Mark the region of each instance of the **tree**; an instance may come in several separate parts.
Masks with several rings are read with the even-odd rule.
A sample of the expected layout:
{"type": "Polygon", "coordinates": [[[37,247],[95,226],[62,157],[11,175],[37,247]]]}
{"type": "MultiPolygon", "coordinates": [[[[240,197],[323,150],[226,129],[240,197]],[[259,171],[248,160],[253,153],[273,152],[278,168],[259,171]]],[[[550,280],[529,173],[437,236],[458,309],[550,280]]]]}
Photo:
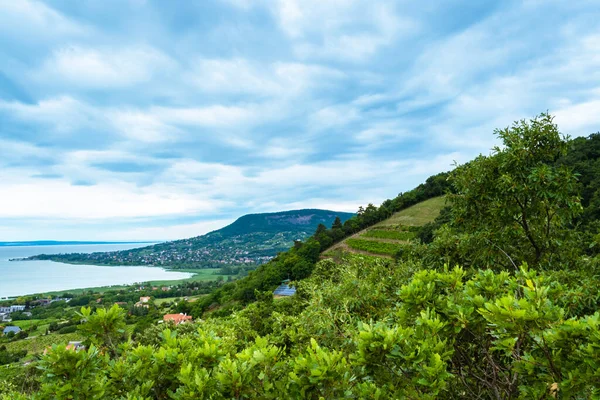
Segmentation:
{"type": "Polygon", "coordinates": [[[529,121],[518,121],[508,128],[494,132],[503,142],[503,147],[494,147],[492,156],[480,156],[471,162],[458,168],[451,174],[450,179],[457,194],[450,196],[454,214],[452,226],[468,236],[461,238],[471,243],[475,258],[493,263],[510,260],[512,264],[527,262],[535,266],[543,262],[557,261],[568,240],[568,226],[581,211],[580,199],[577,195],[577,178],[567,166],[556,166],[556,161],[567,152],[568,141],[559,132],[551,115],[544,113],[529,121]]]}
{"type": "Polygon", "coordinates": [[[118,344],[122,342],[125,338],[125,310],[115,304],[109,309],[100,308],[94,314],[89,307],[82,307],[79,315],[84,323],[77,328],[86,336],[90,343],[94,344],[101,350],[108,350],[110,354],[115,355],[118,344]]]}
{"type": "Polygon", "coordinates": [[[337,215],[332,225],[332,229],[342,229],[343,227],[341,220],[337,215]]]}

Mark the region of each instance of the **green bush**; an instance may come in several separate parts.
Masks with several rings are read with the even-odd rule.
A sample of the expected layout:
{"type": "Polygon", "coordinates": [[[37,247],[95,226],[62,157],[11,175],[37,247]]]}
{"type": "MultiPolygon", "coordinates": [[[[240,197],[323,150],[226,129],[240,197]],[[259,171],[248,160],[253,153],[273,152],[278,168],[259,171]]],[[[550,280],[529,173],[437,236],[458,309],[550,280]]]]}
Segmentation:
{"type": "Polygon", "coordinates": [[[77,331],[77,326],[75,325],[69,325],[71,326],[66,326],[61,328],[56,332],[59,334],[64,334],[73,333],[77,331]]]}

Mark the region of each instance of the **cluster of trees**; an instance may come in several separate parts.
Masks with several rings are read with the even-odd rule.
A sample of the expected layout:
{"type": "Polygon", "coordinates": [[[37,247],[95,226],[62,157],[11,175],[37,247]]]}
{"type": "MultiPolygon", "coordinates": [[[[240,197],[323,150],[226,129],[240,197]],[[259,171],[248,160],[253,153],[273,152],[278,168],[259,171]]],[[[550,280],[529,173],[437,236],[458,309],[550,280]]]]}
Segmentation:
{"type": "Polygon", "coordinates": [[[7,349],[5,345],[0,345],[0,366],[3,365],[9,364],[17,361],[23,357],[27,354],[27,351],[25,350],[16,351],[12,352],[8,350],[7,349]]]}
{"type": "MultiPolygon", "coordinates": [[[[317,237],[333,239],[345,225],[323,229],[238,283],[222,286],[208,302],[236,301],[247,306],[232,313],[212,311],[210,317],[195,325],[161,328],[153,326],[133,339],[125,334],[125,312],[119,308],[80,310],[84,322],[79,328],[90,348],[78,353],[57,345],[38,363],[39,374],[20,390],[0,382],[0,399],[110,398],[119,399],[315,399],[328,398],[389,399],[482,398],[591,399],[600,396],[600,334],[599,255],[585,251],[592,245],[585,234],[597,223],[589,218],[593,195],[587,205],[577,193],[589,184],[578,180],[573,167],[563,163],[574,147],[560,135],[550,115],[544,114],[530,121],[521,121],[497,133],[505,145],[456,169],[447,179],[452,186],[450,206],[427,232],[431,240],[407,246],[395,261],[349,254],[339,262],[329,259],[318,261],[320,252],[326,248],[317,237]],[[297,280],[297,296],[275,301],[269,289],[288,275],[297,280]]],[[[367,219],[374,222],[375,211],[369,211],[367,219]]]]}

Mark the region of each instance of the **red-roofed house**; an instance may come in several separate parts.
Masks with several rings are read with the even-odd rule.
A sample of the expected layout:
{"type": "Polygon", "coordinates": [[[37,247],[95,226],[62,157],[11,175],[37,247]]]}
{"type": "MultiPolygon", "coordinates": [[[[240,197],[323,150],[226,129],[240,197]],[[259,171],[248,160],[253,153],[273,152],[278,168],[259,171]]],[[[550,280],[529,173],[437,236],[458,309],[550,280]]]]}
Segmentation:
{"type": "Polygon", "coordinates": [[[178,314],[168,314],[164,315],[163,320],[163,321],[168,322],[174,322],[176,326],[182,323],[190,322],[192,321],[192,317],[182,313],[178,314]]]}

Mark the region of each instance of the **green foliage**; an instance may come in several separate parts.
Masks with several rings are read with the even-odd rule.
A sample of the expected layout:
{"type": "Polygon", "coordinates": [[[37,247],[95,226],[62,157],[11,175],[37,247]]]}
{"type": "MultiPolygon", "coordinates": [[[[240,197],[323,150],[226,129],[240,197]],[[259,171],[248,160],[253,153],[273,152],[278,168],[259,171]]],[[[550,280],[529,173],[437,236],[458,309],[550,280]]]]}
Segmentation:
{"type": "Polygon", "coordinates": [[[125,310],[115,304],[110,309],[98,308],[96,313],[92,313],[91,308],[87,307],[83,307],[79,315],[83,322],[78,328],[81,333],[86,337],[88,342],[98,347],[100,350],[107,351],[112,354],[116,354],[117,346],[126,339],[125,330],[125,310]]]}
{"type": "Polygon", "coordinates": [[[12,363],[18,361],[22,358],[26,356],[27,352],[26,350],[19,350],[12,352],[7,349],[5,345],[0,345],[0,366],[3,365],[12,363]]]}
{"type": "Polygon", "coordinates": [[[495,147],[493,156],[481,156],[452,172],[450,179],[456,191],[450,198],[453,208],[452,225],[469,251],[463,259],[453,260],[468,263],[474,262],[481,266],[507,265],[527,262],[533,265],[554,265],[572,260],[572,255],[562,251],[571,240],[570,224],[582,210],[577,191],[577,179],[569,167],[555,165],[556,161],[567,153],[568,143],[560,134],[550,115],[543,114],[531,120],[515,122],[512,127],[494,131],[504,143],[503,148],[495,147]]]}
{"type": "MultiPolygon", "coordinates": [[[[561,305],[565,291],[576,290],[577,282],[566,275],[535,272],[523,266],[516,272],[470,271],[460,268],[428,270],[417,264],[399,264],[352,255],[340,264],[325,260],[318,263],[311,278],[299,283],[297,298],[280,305],[265,294],[258,294],[259,301],[228,317],[203,321],[198,324],[163,329],[153,327],[154,338],[146,344],[123,343],[116,353],[102,355],[94,347],[86,352],[68,351],[58,345],[41,360],[40,367],[44,373],[40,397],[118,398],[185,399],[369,398],[384,399],[409,398],[550,398],[559,393],[562,398],[591,398],[600,387],[600,314],[571,315],[561,305]]],[[[600,283],[593,275],[585,275],[586,280],[600,283]]]]}
{"type": "Polygon", "coordinates": [[[397,252],[400,247],[400,244],[394,243],[381,242],[377,241],[351,238],[346,240],[346,244],[353,249],[365,251],[376,254],[388,255],[392,256],[397,252]]]}
{"type": "Polygon", "coordinates": [[[415,233],[408,231],[385,230],[373,229],[369,230],[360,236],[369,238],[388,239],[392,240],[407,241],[412,239],[415,237],[415,233]]]}
{"type": "Polygon", "coordinates": [[[106,363],[106,357],[102,355],[98,349],[92,345],[87,351],[76,351],[67,349],[65,345],[54,346],[40,362],[38,368],[42,371],[40,397],[42,399],[66,399],[70,398],[77,399],[103,399],[106,391],[107,380],[102,372],[102,368],[106,363]]]}

